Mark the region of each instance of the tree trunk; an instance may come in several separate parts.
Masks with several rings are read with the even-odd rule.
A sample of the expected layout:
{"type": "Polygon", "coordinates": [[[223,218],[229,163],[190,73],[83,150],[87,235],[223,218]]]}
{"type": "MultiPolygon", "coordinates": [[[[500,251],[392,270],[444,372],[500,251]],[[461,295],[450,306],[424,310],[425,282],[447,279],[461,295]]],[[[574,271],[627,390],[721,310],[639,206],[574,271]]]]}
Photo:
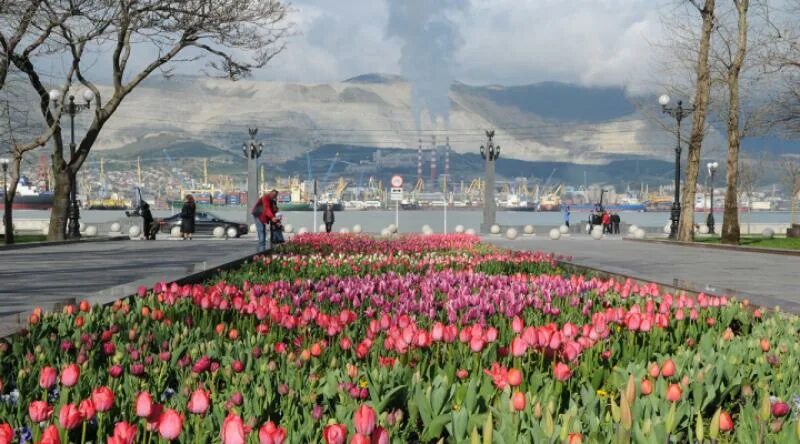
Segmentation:
{"type": "Polygon", "coordinates": [[[3,218],[4,228],[4,240],[5,244],[12,244],[15,242],[14,238],[13,221],[12,210],[14,195],[9,193],[4,195],[4,214],[3,218]]]}
{"type": "Polygon", "coordinates": [[[727,184],[721,242],[727,244],[739,244],[740,238],[740,230],[738,208],[738,184],[740,141],[741,135],[739,114],[740,110],[739,85],[740,74],[744,64],[747,47],[747,15],[749,7],[749,0],[734,0],[737,9],[738,19],[738,33],[737,50],[728,71],[729,104],[728,119],[728,133],[727,184]]]}
{"type": "Polygon", "coordinates": [[[54,182],[54,198],[49,225],[48,240],[53,241],[61,241],[66,239],[66,224],[69,205],[70,179],[69,169],[62,169],[55,172],[53,176],[54,182]]]}
{"type": "Polygon", "coordinates": [[[694,213],[696,189],[700,163],[700,153],[704,136],[705,126],[711,87],[711,80],[709,66],[709,57],[711,42],[711,37],[714,25],[715,0],[706,0],[704,6],[700,11],[703,23],[696,72],[695,108],[687,157],[686,173],[682,197],[682,208],[677,240],[684,241],[692,241],[694,228],[694,213]]]}

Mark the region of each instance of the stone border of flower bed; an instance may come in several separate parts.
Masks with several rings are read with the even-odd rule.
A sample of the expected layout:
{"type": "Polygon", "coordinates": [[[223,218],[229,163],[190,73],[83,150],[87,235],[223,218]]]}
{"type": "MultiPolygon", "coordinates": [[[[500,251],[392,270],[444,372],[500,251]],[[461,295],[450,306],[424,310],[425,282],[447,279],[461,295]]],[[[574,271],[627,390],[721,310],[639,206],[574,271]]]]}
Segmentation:
{"type": "MultiPolygon", "coordinates": [[[[158,282],[175,282],[181,285],[199,283],[206,280],[217,272],[235,268],[253,259],[256,254],[242,256],[238,254],[228,256],[212,262],[204,261],[196,263],[187,270],[189,274],[177,277],[164,274],[155,274],[145,278],[111,287],[87,295],[85,299],[92,304],[109,305],[118,300],[128,298],[136,294],[139,287],[143,286],[150,288],[158,282]]],[[[0,316],[0,338],[12,336],[16,334],[22,329],[27,327],[27,319],[33,310],[28,310],[10,315],[0,316]]],[[[66,298],[59,302],[47,307],[40,307],[47,312],[54,312],[61,311],[66,304],[77,304],[77,300],[73,298],[66,298]]],[[[259,255],[268,255],[272,253],[267,251],[259,255]]]]}
{"type": "Polygon", "coordinates": [[[751,247],[731,245],[676,241],[663,239],[639,239],[628,237],[623,237],[626,241],[658,243],[663,244],[681,246],[700,248],[757,253],[762,253],[789,256],[800,256],[800,251],[796,250],[756,247],[751,247]]]}

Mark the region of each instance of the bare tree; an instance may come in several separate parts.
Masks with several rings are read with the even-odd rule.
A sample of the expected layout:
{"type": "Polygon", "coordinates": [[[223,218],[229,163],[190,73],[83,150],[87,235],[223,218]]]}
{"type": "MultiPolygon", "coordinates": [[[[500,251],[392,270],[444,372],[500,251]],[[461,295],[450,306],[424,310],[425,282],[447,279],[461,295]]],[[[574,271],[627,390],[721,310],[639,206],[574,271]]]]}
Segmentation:
{"type": "Polygon", "coordinates": [[[784,182],[786,186],[786,190],[789,194],[790,204],[791,222],[793,226],[797,224],[797,203],[800,192],[800,161],[789,157],[787,157],[781,162],[784,175],[784,182]]]}
{"type": "Polygon", "coordinates": [[[700,154],[705,132],[711,92],[711,80],[709,62],[712,35],[715,24],[715,0],[706,0],[701,4],[699,0],[688,0],[699,11],[702,21],[702,27],[699,42],[699,48],[695,70],[696,78],[694,102],[695,106],[687,157],[688,156],[685,180],[682,196],[682,205],[680,223],[678,230],[678,240],[689,241],[693,240],[695,199],[700,162],[700,154]]]}
{"type": "Polygon", "coordinates": [[[768,161],[768,157],[766,151],[757,159],[749,160],[743,159],[739,163],[738,181],[740,190],[747,197],[748,205],[748,217],[752,210],[752,202],[757,187],[765,171],[765,165],[768,161]]]}
{"type": "MultiPolygon", "coordinates": [[[[49,239],[56,240],[64,239],[70,187],[103,127],[130,93],[145,79],[157,70],[169,73],[174,63],[207,59],[207,73],[215,72],[234,81],[250,74],[252,70],[262,67],[284,48],[284,40],[289,28],[286,19],[289,6],[278,0],[185,0],[180,2],[165,0],[44,0],[51,18],[70,10],[71,18],[57,25],[55,40],[68,48],[67,59],[77,83],[94,93],[92,104],[93,116],[78,144],[65,153],[62,131],[57,127],[54,133],[53,169],[55,201],[51,215],[49,239]],[[111,90],[107,98],[86,71],[91,66],[94,70],[106,66],[112,75],[111,90]],[[86,60],[85,54],[90,51],[99,52],[98,60],[86,60]],[[147,52],[156,54],[146,59],[147,52]],[[129,63],[135,58],[137,63],[129,63]]],[[[42,70],[29,58],[13,58],[14,64],[27,75],[31,85],[42,98],[40,110],[48,125],[57,124],[42,78],[42,70]]],[[[62,89],[61,109],[69,92],[62,89]]]]}

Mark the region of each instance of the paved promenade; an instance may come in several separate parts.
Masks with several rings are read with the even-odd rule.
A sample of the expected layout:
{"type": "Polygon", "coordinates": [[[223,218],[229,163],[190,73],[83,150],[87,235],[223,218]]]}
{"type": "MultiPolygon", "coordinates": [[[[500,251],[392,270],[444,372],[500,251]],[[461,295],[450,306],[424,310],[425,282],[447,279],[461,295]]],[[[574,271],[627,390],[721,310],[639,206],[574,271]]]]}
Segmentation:
{"type": "Polygon", "coordinates": [[[587,236],[576,235],[553,242],[544,236],[539,235],[532,238],[520,238],[514,241],[487,236],[485,240],[501,246],[522,250],[537,250],[572,256],[573,263],[641,279],[692,290],[747,297],[755,303],[770,306],[778,305],[784,309],[800,313],[800,256],[784,256],[772,254],[718,250],[629,241],[616,238],[597,241],[587,236]]]}
{"type": "Polygon", "coordinates": [[[4,251],[0,248],[0,316],[28,311],[36,306],[51,308],[54,304],[86,298],[100,302],[107,299],[133,294],[140,284],[149,286],[161,280],[173,280],[255,253],[256,241],[252,239],[205,240],[197,239],[189,241],[115,241],[57,245],[4,251]]]}

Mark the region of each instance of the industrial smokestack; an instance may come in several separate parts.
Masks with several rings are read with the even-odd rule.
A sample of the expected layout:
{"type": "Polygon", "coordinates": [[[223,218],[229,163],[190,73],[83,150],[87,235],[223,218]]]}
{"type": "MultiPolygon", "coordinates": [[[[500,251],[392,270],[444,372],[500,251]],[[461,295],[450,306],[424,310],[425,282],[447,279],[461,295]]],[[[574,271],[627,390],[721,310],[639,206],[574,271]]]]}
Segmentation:
{"type": "Polygon", "coordinates": [[[418,152],[417,175],[417,180],[418,182],[423,179],[423,156],[422,143],[421,139],[419,139],[418,152]]]}

